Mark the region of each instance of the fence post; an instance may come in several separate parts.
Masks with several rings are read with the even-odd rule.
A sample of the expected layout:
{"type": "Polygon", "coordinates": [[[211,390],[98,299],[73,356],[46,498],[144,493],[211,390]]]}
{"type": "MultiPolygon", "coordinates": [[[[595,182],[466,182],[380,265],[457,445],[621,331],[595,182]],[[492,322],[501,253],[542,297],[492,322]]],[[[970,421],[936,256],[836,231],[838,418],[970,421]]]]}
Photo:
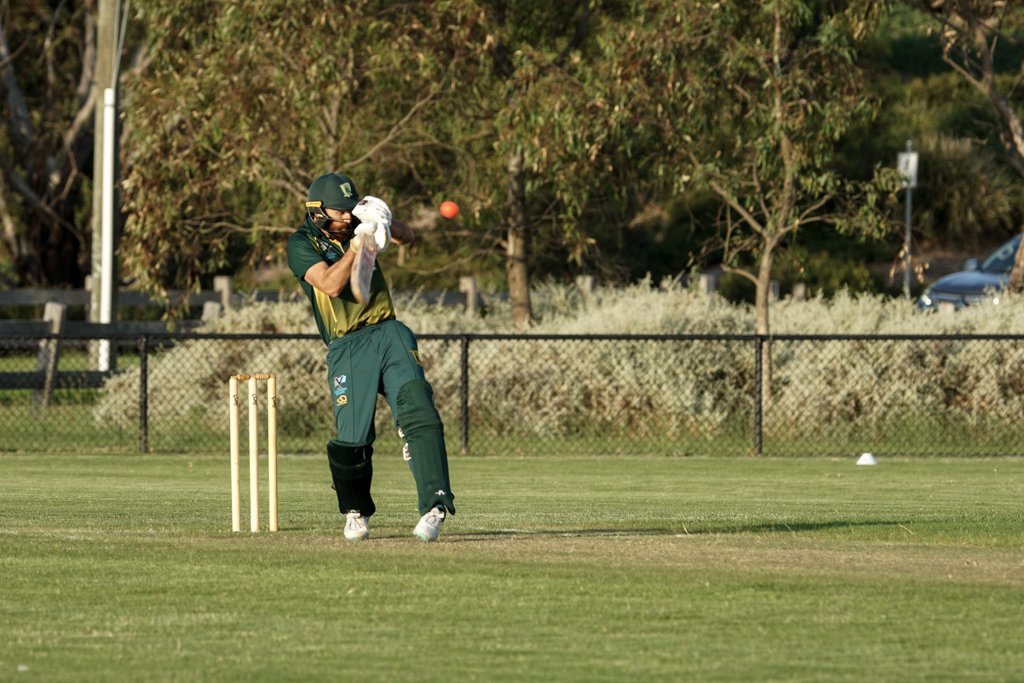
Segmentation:
{"type": "Polygon", "coordinates": [[[763,409],[763,363],[762,359],[763,353],[764,337],[759,334],[755,334],[755,374],[754,381],[755,385],[754,408],[754,453],[756,457],[762,455],[763,437],[762,429],[763,409]]]}
{"type": "Polygon", "coordinates": [[[460,404],[461,450],[462,455],[468,454],[469,450],[469,409],[468,405],[469,399],[469,347],[470,339],[468,335],[460,335],[461,369],[460,404]]]}
{"type": "Polygon", "coordinates": [[[594,287],[594,275],[577,275],[575,279],[575,284],[580,292],[585,295],[589,295],[593,293],[594,287]]]}
{"type": "Polygon", "coordinates": [[[699,289],[700,293],[709,295],[714,293],[716,291],[718,278],[715,274],[709,273],[704,273],[699,276],[699,289]]]}
{"type": "Polygon", "coordinates": [[[43,320],[49,323],[49,334],[58,336],[58,338],[41,340],[39,344],[39,350],[37,358],[37,371],[43,373],[43,388],[35,392],[35,398],[37,403],[42,406],[47,406],[51,397],[55,382],[60,350],[60,341],[59,337],[63,332],[66,313],[66,305],[55,302],[49,302],[45,304],[43,320]]]}
{"type": "Polygon", "coordinates": [[[223,308],[222,303],[208,301],[203,304],[201,319],[204,322],[210,322],[216,320],[221,317],[223,308]]]}
{"type": "Polygon", "coordinates": [[[232,287],[232,278],[229,276],[215,276],[213,280],[213,289],[220,294],[220,304],[223,311],[227,311],[231,309],[232,287]]]}
{"type": "Polygon", "coordinates": [[[465,312],[468,317],[475,317],[478,313],[479,294],[475,277],[469,276],[461,276],[459,279],[459,291],[465,294],[466,299],[465,312]]]}
{"type": "Polygon", "coordinates": [[[139,362],[139,419],[140,441],[140,453],[145,454],[149,453],[148,434],[148,337],[144,335],[139,338],[138,346],[140,355],[139,362]]]}

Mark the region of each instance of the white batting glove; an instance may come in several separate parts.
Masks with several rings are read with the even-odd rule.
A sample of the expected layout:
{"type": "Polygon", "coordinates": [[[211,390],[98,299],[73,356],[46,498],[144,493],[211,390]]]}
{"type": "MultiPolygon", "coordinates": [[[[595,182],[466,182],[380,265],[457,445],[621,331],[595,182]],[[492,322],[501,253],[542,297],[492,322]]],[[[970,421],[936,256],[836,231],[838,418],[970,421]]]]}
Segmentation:
{"type": "Polygon", "coordinates": [[[361,222],[355,229],[353,235],[353,240],[356,236],[365,235],[374,236],[377,228],[377,224],[370,222],[361,222]]]}
{"type": "Polygon", "coordinates": [[[353,237],[361,235],[369,236],[374,242],[378,253],[383,252],[391,242],[390,231],[386,223],[375,223],[361,222],[354,231],[353,237]]]}
{"type": "Polygon", "coordinates": [[[352,214],[363,222],[372,223],[383,223],[389,228],[392,221],[392,213],[386,202],[378,198],[371,196],[364,196],[357,206],[352,210],[352,214]]]}
{"type": "Polygon", "coordinates": [[[376,244],[378,253],[382,253],[391,243],[391,237],[390,224],[388,223],[381,222],[376,224],[374,234],[374,240],[376,244]]]}

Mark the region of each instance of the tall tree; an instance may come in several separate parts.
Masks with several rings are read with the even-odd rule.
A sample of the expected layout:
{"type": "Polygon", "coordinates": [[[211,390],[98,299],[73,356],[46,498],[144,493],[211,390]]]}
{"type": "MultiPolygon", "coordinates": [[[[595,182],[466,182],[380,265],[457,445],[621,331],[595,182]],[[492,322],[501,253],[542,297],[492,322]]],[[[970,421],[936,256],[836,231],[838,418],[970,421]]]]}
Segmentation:
{"type": "Polygon", "coordinates": [[[5,125],[0,130],[0,235],[8,259],[14,264],[16,284],[81,284],[90,264],[88,221],[84,219],[89,203],[93,132],[93,72],[95,65],[95,2],[70,3],[35,0],[12,3],[0,1],[0,117],[5,125]]]}
{"type": "Polygon", "coordinates": [[[772,267],[777,253],[807,224],[826,222],[849,234],[878,234],[884,229],[879,190],[894,187],[892,174],[880,172],[871,180],[857,181],[842,177],[837,170],[838,145],[852,125],[872,115],[877,104],[868,95],[856,56],[883,6],[871,0],[772,0],[760,3],[719,2],[689,4],[675,14],[673,29],[654,50],[672,74],[665,86],[669,93],[666,120],[678,122],[677,134],[666,136],[679,169],[674,177],[681,189],[707,188],[722,204],[719,242],[725,267],[754,283],[757,333],[770,334],[769,308],[772,267]]]}
{"type": "MultiPolygon", "coordinates": [[[[1008,77],[1001,77],[997,70],[996,52],[1000,44],[1024,39],[1024,5],[1003,0],[911,0],[911,5],[929,14],[939,23],[941,29],[938,33],[943,59],[952,69],[986,98],[994,115],[996,132],[1007,160],[1018,175],[1024,178],[1024,124],[1019,106],[1013,102],[1013,94],[1024,81],[1024,61],[1008,77]]],[[[1024,248],[1018,250],[1010,277],[1009,289],[1019,292],[1024,291],[1024,248]]]]}
{"type": "Polygon", "coordinates": [[[402,210],[430,201],[443,183],[458,183],[470,158],[480,153],[480,124],[470,120],[458,134],[445,129],[446,121],[457,112],[461,100],[449,72],[473,55],[460,44],[473,41],[459,22],[443,23],[415,6],[357,0],[341,6],[261,0],[241,6],[195,0],[181,3],[141,2],[134,5],[147,30],[152,60],[146,72],[131,82],[126,98],[130,130],[126,141],[127,167],[124,184],[129,216],[125,226],[127,264],[149,288],[196,285],[204,276],[275,256],[303,214],[301,201],[312,178],[329,170],[344,170],[355,176],[362,191],[385,195],[402,210]]]}
{"type": "MultiPolygon", "coordinates": [[[[562,102],[568,88],[605,54],[593,46],[628,3],[583,1],[563,3],[449,1],[428,4],[395,4],[356,0],[338,8],[276,0],[253,0],[244,11],[233,5],[197,1],[170,3],[142,0],[133,6],[148,29],[152,59],[147,73],[132,82],[125,100],[128,113],[125,254],[130,268],[151,288],[187,285],[245,259],[254,262],[273,255],[296,220],[303,190],[314,175],[329,169],[346,169],[359,178],[361,187],[390,192],[407,215],[453,191],[471,200],[464,224],[471,232],[425,233],[463,255],[479,252],[463,243],[503,250],[516,324],[524,330],[530,322],[529,265],[535,244],[580,260],[588,245],[583,208],[592,183],[604,180],[587,167],[606,168],[605,151],[587,136],[609,137],[601,122],[575,127],[581,118],[562,102]],[[586,156],[588,163],[565,163],[586,156]]],[[[574,101],[584,106],[597,96],[586,92],[574,101]]]]}
{"type": "Polygon", "coordinates": [[[465,256],[467,242],[503,252],[519,327],[529,325],[529,265],[537,250],[582,263],[595,256],[595,233],[624,231],[638,207],[701,183],[722,198],[727,262],[759,283],[758,325],[766,331],[768,281],[775,252],[803,223],[827,220],[852,231],[878,228],[877,214],[868,200],[859,221],[850,207],[867,198],[867,185],[847,182],[832,169],[836,142],[852,122],[871,113],[855,62],[856,50],[875,17],[875,2],[780,1],[767,3],[582,0],[544,5],[524,0],[455,0],[427,4],[354,1],[337,8],[278,0],[252,0],[243,11],[235,5],[192,0],[175,3],[141,0],[134,6],[150,37],[152,63],[127,91],[126,255],[130,268],[152,288],[191,285],[210,273],[275,256],[300,211],[302,193],[311,178],[327,169],[346,169],[409,215],[455,189],[470,200],[463,231],[425,234],[465,256]]]}
{"type": "Polygon", "coordinates": [[[543,251],[556,252],[580,267],[593,255],[595,227],[609,221],[621,226],[627,223],[632,207],[618,201],[630,182],[613,182],[617,175],[631,172],[631,165],[625,163],[633,130],[625,116],[617,115],[606,106],[620,97],[614,91],[620,79],[604,79],[614,69],[611,37],[620,23],[631,20],[629,2],[581,0],[567,3],[491,2],[496,37],[490,50],[503,99],[496,113],[495,147],[507,162],[508,208],[506,218],[506,246],[509,293],[515,325],[524,330],[531,322],[527,265],[535,244],[543,251]]]}

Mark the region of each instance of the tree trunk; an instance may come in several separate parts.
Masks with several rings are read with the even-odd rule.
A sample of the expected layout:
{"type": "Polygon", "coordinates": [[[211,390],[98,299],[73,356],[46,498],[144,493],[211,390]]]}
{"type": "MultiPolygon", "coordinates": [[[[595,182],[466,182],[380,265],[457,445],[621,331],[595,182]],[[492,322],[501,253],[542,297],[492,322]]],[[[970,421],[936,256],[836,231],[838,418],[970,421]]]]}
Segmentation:
{"type": "MultiPolygon", "coordinates": [[[[771,288],[771,272],[774,255],[775,241],[771,236],[766,236],[765,248],[761,258],[756,283],[755,298],[756,334],[770,336],[770,324],[769,319],[771,288]]],[[[765,403],[770,403],[773,395],[771,341],[764,342],[761,348],[762,378],[762,396],[765,403]]]]}
{"type": "MultiPolygon", "coordinates": [[[[10,258],[11,263],[15,265],[16,271],[25,257],[27,250],[24,237],[18,233],[14,220],[9,210],[5,197],[5,184],[2,170],[0,170],[0,225],[2,225],[2,240],[10,258]]],[[[13,286],[15,282],[2,282],[3,287],[13,286]]]]}
{"type": "MultiPolygon", "coordinates": [[[[1007,159],[1018,175],[1024,177],[1024,123],[1014,106],[1000,90],[996,78],[993,34],[998,32],[999,20],[979,15],[970,3],[953,3],[946,5],[939,3],[940,11],[947,15],[954,30],[944,34],[943,45],[946,51],[944,60],[988,99],[996,117],[999,137],[1007,159]],[[960,40],[965,45],[963,62],[959,63],[947,54],[954,49],[960,40]],[[970,50],[977,56],[974,69],[968,56],[970,50]]],[[[1009,291],[1018,293],[1024,291],[1024,239],[1022,239],[1007,285],[1009,291]]]]}
{"type": "Polygon", "coordinates": [[[1024,292],[1024,236],[1022,236],[1021,244],[1018,248],[1015,258],[1014,264],[1011,270],[1007,286],[1008,291],[1016,293],[1024,292]]]}
{"type": "MultiPolygon", "coordinates": [[[[994,79],[990,79],[992,83],[987,92],[990,101],[1000,121],[1000,138],[1009,161],[1018,174],[1024,177],[1024,126],[1015,109],[1002,96],[994,86],[994,79]]],[[[1010,275],[1007,287],[1009,291],[1017,293],[1024,292],[1024,249],[1019,246],[1010,275]]],[[[1020,243],[1024,247],[1024,238],[1020,243]]]]}
{"type": "Polygon", "coordinates": [[[523,180],[523,156],[520,150],[509,155],[507,170],[508,174],[508,202],[506,259],[507,282],[514,327],[521,332],[526,331],[532,323],[532,317],[527,264],[529,235],[525,209],[525,192],[523,180]]]}
{"type": "MultiPolygon", "coordinates": [[[[1018,174],[1024,177],[1024,125],[1014,109],[1001,95],[993,84],[987,91],[989,99],[993,106],[1001,123],[1000,130],[1000,136],[1007,157],[1018,174]]],[[[1024,292],[1024,238],[1016,254],[1014,264],[1011,271],[1007,287],[1009,291],[1017,293],[1024,292]]]]}

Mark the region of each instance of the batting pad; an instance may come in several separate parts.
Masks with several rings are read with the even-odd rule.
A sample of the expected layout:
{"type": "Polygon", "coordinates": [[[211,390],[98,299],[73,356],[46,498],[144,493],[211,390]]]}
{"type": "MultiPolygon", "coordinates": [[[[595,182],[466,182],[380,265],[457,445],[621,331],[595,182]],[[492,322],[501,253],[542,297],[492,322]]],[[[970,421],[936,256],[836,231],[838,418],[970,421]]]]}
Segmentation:
{"type": "Polygon", "coordinates": [[[397,420],[408,449],[409,458],[408,462],[417,487],[419,513],[423,515],[433,507],[439,507],[451,514],[455,514],[454,495],[451,491],[443,425],[434,404],[432,390],[428,382],[419,378],[406,383],[399,392],[396,400],[397,420]]]}

